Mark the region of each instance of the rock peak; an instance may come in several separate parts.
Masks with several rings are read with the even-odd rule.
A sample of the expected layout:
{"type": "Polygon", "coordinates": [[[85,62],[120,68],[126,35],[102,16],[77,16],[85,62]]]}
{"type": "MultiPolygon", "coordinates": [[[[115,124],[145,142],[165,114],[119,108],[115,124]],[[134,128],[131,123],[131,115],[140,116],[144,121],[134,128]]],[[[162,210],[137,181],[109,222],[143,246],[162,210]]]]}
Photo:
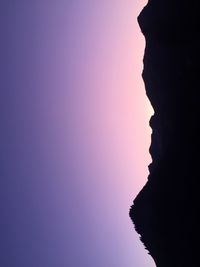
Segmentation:
{"type": "Polygon", "coordinates": [[[199,266],[194,264],[198,258],[196,241],[199,230],[197,221],[200,208],[198,182],[200,178],[198,165],[200,148],[199,133],[200,125],[199,121],[200,113],[199,105],[200,93],[199,75],[200,71],[199,10],[197,6],[198,2],[170,0],[166,1],[150,0],[138,17],[138,22],[146,41],[144,57],[144,67],[142,75],[144,80],[147,95],[154,109],[155,113],[150,120],[150,125],[152,129],[151,145],[149,150],[152,157],[152,162],[149,166],[150,173],[146,184],[133,202],[130,212],[130,216],[135,226],[136,230],[141,236],[142,241],[158,267],[178,267],[199,266]]]}

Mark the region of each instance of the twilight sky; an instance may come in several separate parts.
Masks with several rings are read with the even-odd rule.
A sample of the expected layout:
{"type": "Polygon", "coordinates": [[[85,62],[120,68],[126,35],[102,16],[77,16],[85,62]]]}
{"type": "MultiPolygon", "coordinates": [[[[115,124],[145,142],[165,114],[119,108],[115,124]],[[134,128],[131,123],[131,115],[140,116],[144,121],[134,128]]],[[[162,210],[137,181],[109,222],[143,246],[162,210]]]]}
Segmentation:
{"type": "Polygon", "coordinates": [[[153,261],[139,240],[128,214],[133,200],[146,181],[148,173],[148,164],[152,161],[148,152],[151,132],[148,123],[152,109],[146,96],[141,76],[144,47],[144,40],[137,23],[136,18],[146,1],[142,0],[33,0],[0,0],[0,27],[1,35],[0,54],[1,58],[0,123],[0,198],[0,212],[1,216],[0,229],[0,266],[5,267],[143,267],[155,267],[153,261]]]}

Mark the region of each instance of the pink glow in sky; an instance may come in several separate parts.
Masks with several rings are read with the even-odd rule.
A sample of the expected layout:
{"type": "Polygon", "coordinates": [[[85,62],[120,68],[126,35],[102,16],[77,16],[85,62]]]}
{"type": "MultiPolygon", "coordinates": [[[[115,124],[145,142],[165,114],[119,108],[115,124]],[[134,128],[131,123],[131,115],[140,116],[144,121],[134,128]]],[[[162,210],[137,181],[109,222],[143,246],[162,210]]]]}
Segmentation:
{"type": "Polygon", "coordinates": [[[149,119],[153,112],[145,93],[144,85],[141,77],[144,48],[145,43],[136,20],[137,16],[146,2],[137,0],[86,0],[68,1],[62,0],[52,1],[38,0],[29,2],[22,0],[10,3],[1,1],[0,8],[4,13],[2,25],[6,25],[5,36],[3,40],[3,59],[5,58],[3,81],[3,113],[6,119],[1,122],[4,139],[2,150],[5,165],[4,169],[5,181],[2,194],[5,205],[5,228],[0,229],[6,241],[1,266],[40,267],[58,266],[63,267],[155,267],[152,259],[142,245],[129,217],[129,210],[133,200],[147,180],[148,168],[151,158],[148,152],[150,141],[151,130],[148,125],[149,119]]]}

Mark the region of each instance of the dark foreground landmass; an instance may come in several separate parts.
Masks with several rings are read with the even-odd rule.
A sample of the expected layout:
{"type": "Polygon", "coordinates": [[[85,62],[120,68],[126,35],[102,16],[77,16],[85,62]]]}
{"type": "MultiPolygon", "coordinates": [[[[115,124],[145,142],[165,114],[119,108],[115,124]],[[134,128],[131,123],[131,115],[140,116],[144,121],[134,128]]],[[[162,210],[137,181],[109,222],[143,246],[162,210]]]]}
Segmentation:
{"type": "Polygon", "coordinates": [[[149,166],[150,173],[146,184],[136,198],[130,211],[130,215],[136,230],[141,236],[142,241],[158,267],[200,267],[200,255],[198,240],[200,226],[198,217],[200,212],[200,190],[199,186],[200,174],[200,163],[199,159],[200,151],[200,27],[200,11],[197,1],[165,0],[150,0],[139,16],[138,21],[146,40],[146,45],[144,57],[144,64],[143,77],[146,89],[146,93],[154,109],[155,113],[150,120],[150,125],[152,129],[152,139],[150,149],[152,162],[149,166]]]}

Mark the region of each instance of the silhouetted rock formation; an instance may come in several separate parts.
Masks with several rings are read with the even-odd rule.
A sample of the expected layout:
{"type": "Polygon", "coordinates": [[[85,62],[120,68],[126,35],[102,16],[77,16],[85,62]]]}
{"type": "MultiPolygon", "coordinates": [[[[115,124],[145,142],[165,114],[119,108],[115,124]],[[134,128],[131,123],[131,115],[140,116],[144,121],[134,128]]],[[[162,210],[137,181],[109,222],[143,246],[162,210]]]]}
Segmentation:
{"type": "Polygon", "coordinates": [[[152,139],[150,150],[152,162],[149,166],[150,173],[146,184],[136,198],[130,211],[130,215],[134,223],[136,230],[141,236],[142,241],[158,267],[200,267],[200,261],[198,253],[198,247],[199,221],[198,217],[200,209],[200,191],[198,185],[200,177],[199,157],[200,149],[199,121],[200,115],[200,43],[199,39],[200,31],[199,24],[200,12],[197,6],[197,1],[163,0],[150,0],[139,16],[138,21],[146,40],[146,45],[144,57],[144,64],[143,77],[146,89],[146,93],[153,107],[155,112],[150,121],[152,129],[152,139]]]}

